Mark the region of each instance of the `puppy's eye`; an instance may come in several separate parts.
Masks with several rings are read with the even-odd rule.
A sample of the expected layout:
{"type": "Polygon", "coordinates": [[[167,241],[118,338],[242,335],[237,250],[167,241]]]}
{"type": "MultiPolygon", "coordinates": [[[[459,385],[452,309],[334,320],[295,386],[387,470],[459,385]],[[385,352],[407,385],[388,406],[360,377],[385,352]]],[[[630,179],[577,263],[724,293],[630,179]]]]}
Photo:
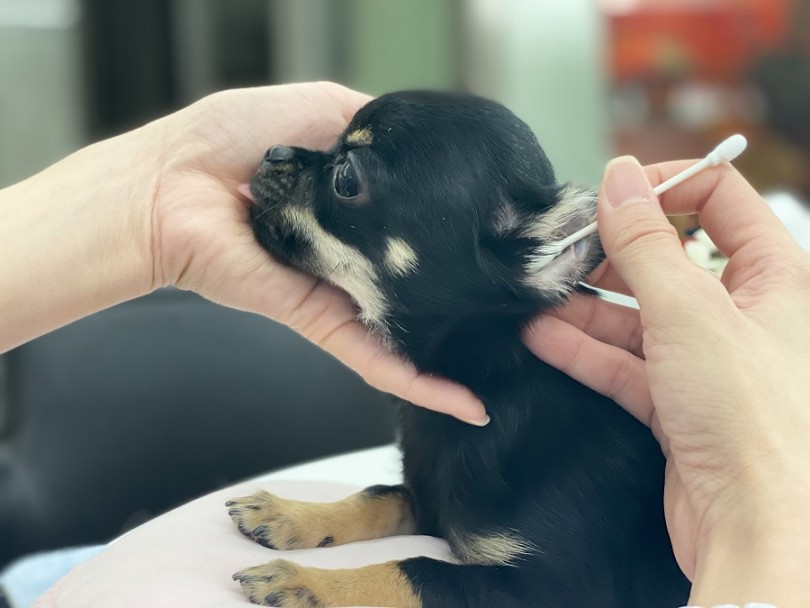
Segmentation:
{"type": "Polygon", "coordinates": [[[360,193],[360,187],[358,177],[352,161],[347,159],[340,165],[336,169],[334,177],[334,189],[337,195],[343,198],[354,198],[360,193]]]}

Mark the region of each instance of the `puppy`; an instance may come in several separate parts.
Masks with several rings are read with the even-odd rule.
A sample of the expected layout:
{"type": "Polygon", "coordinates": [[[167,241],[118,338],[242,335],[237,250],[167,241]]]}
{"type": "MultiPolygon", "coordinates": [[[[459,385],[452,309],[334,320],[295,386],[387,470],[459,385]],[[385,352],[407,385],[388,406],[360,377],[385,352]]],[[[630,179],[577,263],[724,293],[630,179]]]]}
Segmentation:
{"type": "Polygon", "coordinates": [[[279,560],[234,574],[253,603],[289,607],[331,606],[613,608],[673,608],[686,602],[689,586],[674,560],[662,509],[664,459],[650,431],[615,404],[533,357],[520,341],[521,330],[536,313],[563,303],[604,256],[597,235],[580,242],[550,263],[546,246],[590,222],[596,206],[593,192],[556,184],[552,167],[527,125],[495,102],[460,94],[405,92],[382,96],[361,109],[331,152],[276,146],[269,149],[251,185],[251,220],[257,239],[274,257],[347,291],[357,305],[359,318],[391,347],[422,370],[467,385],[486,405],[492,422],[480,429],[418,407],[402,407],[401,425],[404,483],[398,486],[374,486],[335,504],[307,504],[262,493],[228,502],[229,513],[245,536],[274,549],[320,547],[401,534],[429,534],[448,540],[458,564],[420,557],[350,570],[318,570],[279,560]]]}

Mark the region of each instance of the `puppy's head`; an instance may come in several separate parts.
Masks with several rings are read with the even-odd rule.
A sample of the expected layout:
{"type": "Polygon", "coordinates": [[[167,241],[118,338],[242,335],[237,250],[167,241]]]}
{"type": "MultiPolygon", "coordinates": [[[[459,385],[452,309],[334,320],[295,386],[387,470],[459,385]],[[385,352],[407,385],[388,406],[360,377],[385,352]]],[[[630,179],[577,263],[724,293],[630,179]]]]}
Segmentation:
{"type": "Polygon", "coordinates": [[[279,146],[269,149],[250,187],[254,197],[251,218],[258,241],[277,258],[346,290],[357,304],[361,319],[379,331],[410,317],[474,316],[519,314],[560,303],[603,257],[596,235],[577,243],[548,265],[548,246],[592,221],[596,206],[593,192],[556,184],[550,163],[527,126],[501,105],[473,96],[442,93],[409,92],[388,94],[361,108],[332,151],[322,152],[279,146]]]}

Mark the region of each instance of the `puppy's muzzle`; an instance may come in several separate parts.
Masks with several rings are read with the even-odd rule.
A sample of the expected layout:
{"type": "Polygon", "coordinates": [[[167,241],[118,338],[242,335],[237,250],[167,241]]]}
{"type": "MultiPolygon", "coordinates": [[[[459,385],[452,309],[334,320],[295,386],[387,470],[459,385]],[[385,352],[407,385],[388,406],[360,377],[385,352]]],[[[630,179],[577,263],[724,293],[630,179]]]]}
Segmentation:
{"type": "Polygon", "coordinates": [[[254,197],[254,205],[261,212],[285,203],[294,187],[299,175],[308,166],[308,157],[299,149],[290,146],[274,145],[265,152],[261,164],[250,185],[251,192],[254,197]]]}

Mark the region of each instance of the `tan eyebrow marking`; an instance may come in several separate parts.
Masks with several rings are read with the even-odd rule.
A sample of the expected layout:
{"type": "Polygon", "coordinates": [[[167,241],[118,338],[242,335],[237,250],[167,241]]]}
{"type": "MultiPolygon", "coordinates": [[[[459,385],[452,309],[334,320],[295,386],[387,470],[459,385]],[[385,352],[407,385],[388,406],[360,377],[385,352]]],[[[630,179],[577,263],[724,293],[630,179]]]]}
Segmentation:
{"type": "Polygon", "coordinates": [[[373,140],[373,135],[369,127],[364,127],[347,134],[345,138],[345,143],[350,145],[359,146],[368,146],[372,144],[373,140]]]}

